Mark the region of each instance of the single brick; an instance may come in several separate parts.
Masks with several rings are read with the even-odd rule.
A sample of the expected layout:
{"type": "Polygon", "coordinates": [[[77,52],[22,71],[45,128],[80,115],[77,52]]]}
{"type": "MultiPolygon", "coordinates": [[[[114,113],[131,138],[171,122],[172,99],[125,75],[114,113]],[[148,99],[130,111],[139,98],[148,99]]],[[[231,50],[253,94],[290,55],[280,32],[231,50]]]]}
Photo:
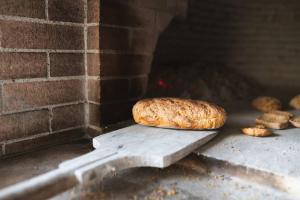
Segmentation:
{"type": "Polygon", "coordinates": [[[112,124],[123,121],[132,119],[132,108],[135,102],[136,101],[128,101],[130,102],[124,101],[126,102],[118,102],[106,104],[101,104],[100,109],[100,122],[101,126],[112,124]]]}
{"type": "Polygon", "coordinates": [[[101,76],[125,76],[147,74],[150,72],[151,66],[152,56],[134,55],[114,54],[110,54],[102,53],[101,56],[101,66],[102,64],[101,72],[101,76]]]}
{"type": "Polygon", "coordinates": [[[67,106],[57,107],[53,109],[53,113],[51,125],[53,131],[56,131],[62,129],[69,128],[73,127],[80,126],[84,125],[84,104],[74,104],[76,105],[71,105],[67,106]]]}
{"type": "Polygon", "coordinates": [[[101,41],[100,45],[100,49],[105,50],[120,50],[127,51],[129,48],[129,41],[130,35],[128,30],[126,29],[110,27],[105,27],[101,26],[100,29],[101,41]]]}
{"type": "Polygon", "coordinates": [[[0,52],[0,79],[8,79],[29,78],[46,77],[47,75],[47,57],[45,53],[16,53],[4,52],[0,52]]]}
{"type": "Polygon", "coordinates": [[[129,95],[131,99],[134,98],[143,97],[141,96],[145,95],[147,88],[148,78],[147,76],[145,77],[141,77],[135,78],[130,80],[130,86],[129,95]]]}
{"type": "Polygon", "coordinates": [[[87,19],[88,23],[99,22],[100,20],[100,0],[87,0],[87,10],[88,8],[87,15],[87,19]]]}
{"type": "Polygon", "coordinates": [[[151,9],[147,9],[141,8],[124,3],[124,1],[102,1],[101,8],[101,13],[100,20],[101,18],[101,23],[105,24],[114,25],[128,26],[130,27],[141,28],[139,27],[151,29],[154,27],[155,19],[155,11],[151,9]]]}
{"type": "Polygon", "coordinates": [[[101,116],[100,110],[100,106],[96,104],[90,103],[89,104],[89,124],[95,126],[100,127],[100,114],[101,116]]]}
{"type": "Polygon", "coordinates": [[[45,18],[45,2],[41,0],[14,0],[16,1],[10,0],[1,0],[0,3],[0,14],[3,15],[20,16],[24,17],[39,18],[45,18]]]}
{"type": "Polygon", "coordinates": [[[100,44],[99,37],[100,39],[99,34],[99,26],[89,26],[88,29],[87,43],[88,49],[99,49],[99,42],[100,44]]]}
{"type": "Polygon", "coordinates": [[[80,53],[81,54],[75,53],[53,53],[55,54],[50,54],[50,74],[52,77],[61,76],[77,76],[84,75],[84,55],[80,53]]]}
{"type": "Polygon", "coordinates": [[[115,79],[111,80],[101,80],[100,84],[101,86],[101,92],[100,97],[101,95],[101,103],[115,101],[125,100],[128,98],[129,84],[129,83],[128,79],[115,79]]]}
{"type": "Polygon", "coordinates": [[[20,113],[5,115],[0,116],[0,142],[3,141],[20,138],[24,137],[41,133],[49,132],[49,115],[48,110],[39,110],[41,111],[36,111],[20,113]]]}
{"type": "Polygon", "coordinates": [[[48,7],[49,19],[52,20],[56,21],[73,22],[83,22],[84,20],[84,1],[82,0],[48,0],[48,7]]]}
{"type": "Polygon", "coordinates": [[[156,47],[157,42],[158,38],[158,33],[152,33],[148,31],[142,30],[133,30],[132,33],[129,50],[132,53],[142,54],[141,53],[148,55],[152,55],[156,47]]]}
{"type": "Polygon", "coordinates": [[[71,142],[80,139],[84,136],[85,132],[86,131],[82,128],[78,128],[80,129],[77,129],[66,131],[51,134],[31,139],[21,140],[17,142],[5,144],[5,153],[6,155],[18,153],[21,153],[38,148],[56,145],[57,144],[63,144],[71,142]]]}
{"type": "Polygon", "coordinates": [[[88,80],[88,100],[91,101],[96,102],[100,102],[100,80],[95,80],[92,79],[88,80]]]}
{"type": "Polygon", "coordinates": [[[10,111],[19,110],[49,105],[78,101],[84,99],[83,88],[83,81],[79,80],[63,80],[59,81],[54,81],[32,82],[18,83],[4,84],[3,89],[3,111],[10,111]]]}
{"type": "Polygon", "coordinates": [[[0,28],[1,32],[0,43],[1,47],[8,48],[18,48],[41,49],[71,49],[78,50],[84,48],[83,38],[83,27],[71,26],[59,25],[45,24],[26,22],[14,21],[10,21],[0,20],[0,28]]]}
{"type": "Polygon", "coordinates": [[[100,74],[100,54],[96,53],[88,53],[87,56],[88,73],[89,76],[99,76],[100,74]]]}

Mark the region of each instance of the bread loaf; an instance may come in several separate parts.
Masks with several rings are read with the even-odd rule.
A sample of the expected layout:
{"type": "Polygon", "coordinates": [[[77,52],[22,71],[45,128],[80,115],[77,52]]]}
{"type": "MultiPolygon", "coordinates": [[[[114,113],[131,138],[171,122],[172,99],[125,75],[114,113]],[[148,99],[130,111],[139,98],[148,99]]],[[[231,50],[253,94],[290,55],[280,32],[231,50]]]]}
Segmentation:
{"type": "Polygon", "coordinates": [[[290,106],[296,109],[300,109],[300,95],[295,96],[294,99],[293,97],[289,103],[290,106]]]}
{"type": "Polygon", "coordinates": [[[281,105],[281,101],[276,98],[272,97],[262,96],[263,97],[258,97],[252,101],[252,106],[256,109],[263,112],[267,112],[275,110],[280,110],[282,106],[281,105]]]}
{"type": "Polygon", "coordinates": [[[223,126],[226,120],[226,113],[224,109],[214,104],[203,101],[183,99],[173,98],[155,98],[153,99],[148,99],[142,100],[136,103],[133,108],[133,117],[136,123],[148,126],[152,126],[169,128],[188,129],[214,129],[219,128],[223,126]]]}

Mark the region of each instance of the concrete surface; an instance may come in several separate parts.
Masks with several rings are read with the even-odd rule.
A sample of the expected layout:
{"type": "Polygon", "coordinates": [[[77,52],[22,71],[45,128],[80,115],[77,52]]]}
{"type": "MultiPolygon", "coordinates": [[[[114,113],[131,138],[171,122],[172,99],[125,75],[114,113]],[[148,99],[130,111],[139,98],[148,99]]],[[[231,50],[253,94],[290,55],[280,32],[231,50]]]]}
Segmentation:
{"type": "Polygon", "coordinates": [[[41,174],[45,173],[58,167],[58,164],[66,160],[79,156],[93,150],[91,141],[87,140],[82,140],[80,141],[69,144],[60,145],[48,148],[18,156],[0,160],[0,176],[1,174],[0,183],[0,189],[5,187],[25,180],[41,174]]]}
{"type": "Polygon", "coordinates": [[[285,176],[291,176],[296,178],[300,178],[300,164],[299,160],[300,150],[300,129],[291,127],[284,130],[274,130],[274,136],[261,138],[262,137],[253,137],[242,134],[240,130],[241,128],[255,123],[255,118],[260,114],[257,112],[247,112],[243,113],[234,114],[229,117],[227,125],[221,133],[217,137],[202,148],[197,151],[205,156],[227,161],[228,162],[266,171],[285,176]]]}
{"type": "Polygon", "coordinates": [[[285,193],[272,189],[272,188],[245,181],[236,177],[231,176],[225,173],[220,173],[216,171],[211,172],[200,162],[194,164],[185,159],[180,163],[165,169],[143,168],[127,170],[112,176],[106,178],[103,183],[94,186],[87,189],[68,192],[51,199],[54,200],[62,200],[66,199],[79,200],[96,200],[100,199],[113,200],[136,200],[140,199],[147,200],[166,200],[170,199],[177,200],[230,200],[256,200],[260,199],[285,200],[292,200],[293,198],[285,193]]]}
{"type": "MultiPolygon", "coordinates": [[[[241,133],[240,128],[254,123],[256,117],[261,113],[250,111],[244,111],[235,114],[231,114],[227,124],[216,138],[197,151],[200,156],[194,155],[164,170],[158,169],[142,168],[123,171],[114,176],[107,177],[103,182],[87,188],[76,188],[52,199],[56,200],[73,199],[144,199],[205,199],[216,199],[220,200],[231,199],[245,200],[260,199],[282,200],[299,199],[300,195],[300,164],[299,160],[300,146],[300,129],[290,127],[285,130],[274,130],[275,135],[271,137],[261,138],[246,136],[241,133]]],[[[61,162],[83,154],[92,150],[91,144],[88,140],[77,143],[58,146],[21,156],[0,161],[0,188],[24,180],[53,169],[61,162]]]]}
{"type": "MultiPolygon", "coordinates": [[[[289,187],[293,187],[295,181],[297,182],[300,195],[300,164],[299,160],[300,150],[300,129],[291,127],[284,130],[274,130],[274,136],[260,138],[262,137],[253,137],[242,134],[240,130],[241,128],[255,123],[255,118],[261,114],[259,112],[251,111],[245,111],[236,113],[230,115],[226,125],[219,135],[203,147],[196,151],[201,155],[219,160],[225,161],[231,164],[243,166],[249,168],[271,173],[280,177],[284,177],[282,181],[286,181],[289,187]]],[[[293,112],[299,116],[300,112],[293,112]]]]}

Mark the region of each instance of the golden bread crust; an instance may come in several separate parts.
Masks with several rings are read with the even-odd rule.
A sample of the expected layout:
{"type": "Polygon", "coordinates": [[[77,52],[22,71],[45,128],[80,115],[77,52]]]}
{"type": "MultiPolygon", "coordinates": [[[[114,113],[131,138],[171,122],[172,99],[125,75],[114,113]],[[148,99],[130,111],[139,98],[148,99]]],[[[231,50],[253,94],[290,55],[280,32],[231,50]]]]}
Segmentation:
{"type": "Polygon", "coordinates": [[[263,112],[267,112],[275,110],[280,110],[282,106],[281,105],[281,101],[276,98],[272,97],[262,96],[263,97],[258,97],[252,101],[252,106],[256,109],[263,112]]]}
{"type": "Polygon", "coordinates": [[[279,120],[285,121],[291,119],[289,118],[293,117],[293,114],[286,111],[281,111],[276,110],[263,114],[266,116],[271,118],[274,117],[272,118],[277,118],[279,120]]]}
{"type": "Polygon", "coordinates": [[[272,135],[272,132],[269,130],[265,128],[255,127],[250,127],[246,128],[243,128],[242,131],[244,134],[251,136],[260,137],[264,137],[272,135]]]}
{"type": "Polygon", "coordinates": [[[259,117],[256,119],[256,123],[259,124],[263,125],[268,128],[277,129],[283,129],[288,127],[288,124],[289,118],[284,117],[281,115],[275,115],[263,114],[263,115],[259,117]]]}
{"type": "Polygon", "coordinates": [[[298,128],[300,128],[300,116],[296,116],[298,117],[292,117],[294,118],[290,119],[290,123],[294,126],[298,128]]]}
{"type": "Polygon", "coordinates": [[[289,103],[290,106],[296,109],[300,109],[300,94],[291,99],[291,101],[289,103]]]}
{"type": "Polygon", "coordinates": [[[214,129],[219,128],[223,126],[226,120],[226,113],[224,109],[214,104],[203,101],[193,100],[174,98],[155,98],[153,99],[145,99],[138,102],[134,105],[133,110],[133,117],[136,123],[148,126],[152,126],[169,128],[188,129],[214,129]]]}

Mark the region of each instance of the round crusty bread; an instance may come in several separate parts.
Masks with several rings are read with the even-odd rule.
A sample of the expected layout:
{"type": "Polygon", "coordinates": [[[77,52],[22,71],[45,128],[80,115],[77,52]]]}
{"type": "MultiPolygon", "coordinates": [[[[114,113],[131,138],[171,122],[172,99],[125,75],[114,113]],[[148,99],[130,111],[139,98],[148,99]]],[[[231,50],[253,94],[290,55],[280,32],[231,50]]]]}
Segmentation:
{"type": "Polygon", "coordinates": [[[281,107],[281,102],[277,98],[265,96],[260,96],[262,97],[258,97],[252,101],[252,106],[258,110],[263,112],[267,112],[275,110],[280,110],[282,106],[281,107]]]}
{"type": "Polygon", "coordinates": [[[296,109],[300,109],[300,94],[296,96],[290,100],[289,105],[294,108],[296,109]]]}
{"type": "Polygon", "coordinates": [[[203,101],[183,99],[173,98],[155,98],[153,99],[148,99],[142,100],[136,103],[133,108],[133,117],[136,123],[148,126],[152,126],[168,128],[189,129],[214,129],[219,128],[223,126],[226,120],[226,113],[224,109],[214,104],[203,101]]]}

